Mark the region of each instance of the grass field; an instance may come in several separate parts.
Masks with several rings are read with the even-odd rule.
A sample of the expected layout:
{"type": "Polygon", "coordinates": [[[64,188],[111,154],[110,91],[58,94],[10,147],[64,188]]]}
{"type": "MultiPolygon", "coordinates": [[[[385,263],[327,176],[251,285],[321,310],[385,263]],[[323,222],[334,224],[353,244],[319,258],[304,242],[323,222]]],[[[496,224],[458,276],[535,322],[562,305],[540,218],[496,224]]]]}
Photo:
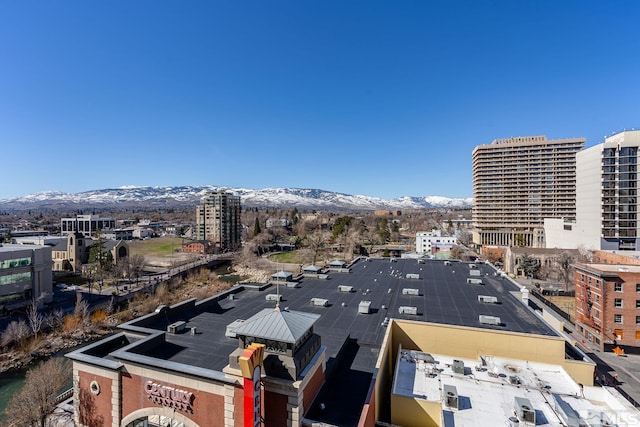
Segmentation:
{"type": "MultiPolygon", "coordinates": [[[[282,263],[297,264],[311,264],[313,260],[313,251],[306,249],[302,249],[286,252],[282,252],[273,254],[268,257],[270,261],[282,263]]],[[[316,263],[322,262],[324,254],[323,251],[318,251],[316,259],[316,263]]]]}
{"type": "Polygon", "coordinates": [[[132,255],[138,254],[147,257],[164,257],[169,256],[179,250],[180,250],[183,239],[176,237],[161,237],[145,240],[136,240],[128,242],[131,254],[132,255]]]}

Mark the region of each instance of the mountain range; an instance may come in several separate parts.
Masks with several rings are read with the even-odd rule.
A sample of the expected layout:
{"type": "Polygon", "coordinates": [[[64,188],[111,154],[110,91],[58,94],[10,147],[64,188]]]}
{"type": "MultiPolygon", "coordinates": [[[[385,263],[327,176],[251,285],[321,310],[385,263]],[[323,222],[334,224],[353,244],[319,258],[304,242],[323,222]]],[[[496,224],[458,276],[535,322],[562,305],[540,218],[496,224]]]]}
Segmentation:
{"type": "Polygon", "coordinates": [[[10,199],[0,199],[0,209],[7,210],[38,209],[60,210],[65,209],[112,208],[166,208],[197,204],[206,193],[212,191],[228,191],[240,196],[243,207],[256,207],[289,209],[295,207],[299,209],[336,210],[367,210],[384,209],[397,210],[437,208],[465,209],[471,207],[472,198],[451,198],[439,196],[428,196],[420,197],[406,196],[393,199],[389,199],[360,195],[352,195],[316,189],[280,188],[251,189],[223,187],[206,185],[202,186],[127,186],[118,188],[87,191],[78,193],[68,193],[53,191],[42,192],[10,199]]]}

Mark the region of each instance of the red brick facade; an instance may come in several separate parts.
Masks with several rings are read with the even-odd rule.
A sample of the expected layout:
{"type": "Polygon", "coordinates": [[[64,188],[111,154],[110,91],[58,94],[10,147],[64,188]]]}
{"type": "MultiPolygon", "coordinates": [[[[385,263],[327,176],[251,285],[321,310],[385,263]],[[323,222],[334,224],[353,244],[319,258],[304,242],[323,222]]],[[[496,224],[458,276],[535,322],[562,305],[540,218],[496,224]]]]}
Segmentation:
{"type": "Polygon", "coordinates": [[[631,256],[627,254],[616,253],[609,251],[595,251],[592,257],[592,263],[608,264],[631,265],[640,265],[640,259],[634,256],[631,256]]]}
{"type": "Polygon", "coordinates": [[[600,270],[593,265],[577,265],[575,277],[576,291],[576,321],[578,326],[591,342],[599,345],[602,350],[607,345],[640,347],[640,272],[600,270]]]}
{"type": "Polygon", "coordinates": [[[325,375],[321,366],[315,372],[312,377],[306,385],[303,392],[303,407],[305,412],[309,410],[313,401],[323,384],[325,379],[325,375]]]}
{"type": "MultiPolygon", "coordinates": [[[[200,426],[224,426],[224,396],[197,390],[177,384],[170,384],[150,378],[141,377],[136,375],[128,375],[122,377],[122,416],[123,418],[139,409],[147,407],[162,406],[150,400],[148,395],[145,391],[145,385],[147,381],[165,385],[193,393],[192,405],[193,413],[183,412],[181,413],[191,419],[200,426]]],[[[240,395],[240,402],[242,397],[242,389],[237,386],[235,396],[240,395]]]]}
{"type": "Polygon", "coordinates": [[[80,371],[79,374],[79,404],[80,422],[84,425],[95,427],[112,426],[112,412],[111,393],[113,380],[107,378],[98,376],[80,371]],[[91,385],[94,380],[97,385],[94,389],[97,393],[91,392],[91,385]]]}

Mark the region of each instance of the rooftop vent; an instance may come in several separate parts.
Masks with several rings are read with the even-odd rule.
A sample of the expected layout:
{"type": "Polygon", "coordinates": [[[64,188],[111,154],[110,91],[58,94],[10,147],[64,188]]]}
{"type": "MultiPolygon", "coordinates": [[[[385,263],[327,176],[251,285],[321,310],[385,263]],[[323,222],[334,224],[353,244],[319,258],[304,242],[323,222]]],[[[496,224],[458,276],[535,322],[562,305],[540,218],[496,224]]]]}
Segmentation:
{"type": "Polygon", "coordinates": [[[464,375],[465,371],[465,369],[464,362],[460,360],[453,360],[452,369],[453,372],[455,373],[464,375]]]}
{"type": "Polygon", "coordinates": [[[400,306],[398,310],[399,312],[399,314],[406,314],[413,315],[417,315],[417,307],[409,306],[400,306]]]}
{"type": "Polygon", "coordinates": [[[489,303],[496,304],[498,301],[497,297],[494,296],[478,295],[478,301],[484,303],[489,303]]]}
{"type": "Polygon", "coordinates": [[[501,321],[500,317],[495,316],[483,315],[479,315],[479,321],[481,324],[492,325],[497,325],[497,326],[501,325],[501,321]]]}
{"type": "Polygon", "coordinates": [[[167,332],[173,334],[179,333],[179,332],[183,331],[186,327],[186,322],[184,321],[177,321],[167,326],[167,332]]]}

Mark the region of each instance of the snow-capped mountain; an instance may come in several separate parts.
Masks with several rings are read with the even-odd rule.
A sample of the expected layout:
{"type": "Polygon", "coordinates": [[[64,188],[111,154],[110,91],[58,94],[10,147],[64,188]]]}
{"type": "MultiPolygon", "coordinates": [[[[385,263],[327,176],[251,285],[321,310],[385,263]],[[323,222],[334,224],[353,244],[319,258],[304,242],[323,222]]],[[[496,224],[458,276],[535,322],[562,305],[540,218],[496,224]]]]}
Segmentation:
{"type": "Polygon", "coordinates": [[[380,198],[361,195],[351,195],[315,189],[279,188],[253,189],[207,186],[149,186],[145,187],[127,186],[119,188],[88,191],[79,193],[66,193],[55,191],[47,191],[11,199],[0,199],[0,209],[75,209],[95,207],[107,208],[130,207],[158,208],[191,205],[195,206],[207,192],[225,190],[240,196],[243,207],[259,207],[311,209],[369,210],[380,209],[466,208],[471,206],[471,198],[457,199],[439,196],[415,197],[407,196],[389,200],[380,198]]]}

